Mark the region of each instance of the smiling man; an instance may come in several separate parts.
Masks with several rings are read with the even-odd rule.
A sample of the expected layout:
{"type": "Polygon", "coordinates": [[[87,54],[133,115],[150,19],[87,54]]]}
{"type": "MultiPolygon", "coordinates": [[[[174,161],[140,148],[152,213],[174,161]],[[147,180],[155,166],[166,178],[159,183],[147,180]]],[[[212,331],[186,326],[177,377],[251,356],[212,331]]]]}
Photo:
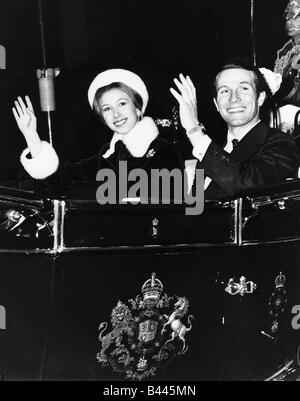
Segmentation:
{"type": "Polygon", "coordinates": [[[299,165],[298,151],[293,139],[288,135],[270,128],[260,121],[259,112],[266,98],[266,92],[270,93],[270,89],[261,73],[235,64],[231,64],[223,67],[215,79],[214,102],[217,110],[228,126],[227,141],[224,148],[214,143],[206,133],[204,127],[198,120],[196,91],[191,79],[180,74],[179,79],[175,78],[174,81],[178,90],[171,88],[171,92],[179,103],[181,123],[193,147],[193,155],[198,161],[196,168],[203,168],[207,177],[205,181],[205,199],[218,199],[235,195],[242,191],[256,186],[277,184],[288,178],[296,178],[299,165]]]}

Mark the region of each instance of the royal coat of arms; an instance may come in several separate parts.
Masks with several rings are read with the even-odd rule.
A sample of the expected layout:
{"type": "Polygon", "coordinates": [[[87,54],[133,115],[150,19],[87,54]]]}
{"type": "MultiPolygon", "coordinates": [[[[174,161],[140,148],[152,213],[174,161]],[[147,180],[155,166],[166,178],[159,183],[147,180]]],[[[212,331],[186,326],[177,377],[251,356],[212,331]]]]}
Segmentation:
{"type": "Polygon", "coordinates": [[[153,272],[151,278],[144,283],[141,289],[141,295],[137,295],[135,299],[128,299],[129,306],[119,301],[111,313],[111,320],[112,330],[105,334],[108,326],[107,322],[100,323],[99,330],[99,339],[101,343],[101,350],[97,354],[97,360],[104,367],[111,366],[115,371],[124,373],[127,379],[140,380],[155,375],[158,368],[162,368],[168,365],[176,356],[185,354],[188,349],[185,338],[186,333],[191,332],[193,315],[187,315],[189,304],[187,297],[169,297],[163,290],[162,283],[153,272]]]}

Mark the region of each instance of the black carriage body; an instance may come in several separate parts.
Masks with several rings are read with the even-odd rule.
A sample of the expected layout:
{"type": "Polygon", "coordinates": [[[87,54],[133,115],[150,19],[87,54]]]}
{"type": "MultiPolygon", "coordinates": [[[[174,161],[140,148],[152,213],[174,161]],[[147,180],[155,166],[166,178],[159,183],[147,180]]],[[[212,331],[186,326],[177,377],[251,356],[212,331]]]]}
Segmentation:
{"type": "Polygon", "coordinates": [[[298,372],[300,321],[297,316],[300,306],[300,291],[299,248],[300,190],[299,181],[294,181],[269,191],[222,202],[206,202],[203,215],[186,217],[183,206],[145,205],[99,206],[94,200],[72,196],[61,199],[36,199],[33,193],[3,188],[0,197],[1,216],[0,285],[1,324],[0,337],[0,372],[4,380],[125,380],[128,374],[130,379],[172,380],[265,380],[290,379],[291,371],[298,372]],[[185,346],[179,336],[171,337],[175,327],[168,323],[177,300],[188,299],[186,312],[179,320],[188,331],[184,332],[185,346]],[[119,302],[129,307],[130,325],[112,324],[112,315],[119,302]],[[154,271],[163,288],[155,281],[149,292],[143,284],[150,280],[154,271]],[[150,357],[156,355],[156,360],[167,354],[167,363],[150,364],[150,357]],[[125,368],[125,347],[132,364],[125,368]],[[99,325],[106,322],[101,328],[101,341],[99,341],[99,325]],[[115,355],[122,357],[113,363],[115,355]],[[152,372],[153,376],[147,376],[145,372],[152,372]],[[181,358],[176,356],[184,349],[181,358]]]}

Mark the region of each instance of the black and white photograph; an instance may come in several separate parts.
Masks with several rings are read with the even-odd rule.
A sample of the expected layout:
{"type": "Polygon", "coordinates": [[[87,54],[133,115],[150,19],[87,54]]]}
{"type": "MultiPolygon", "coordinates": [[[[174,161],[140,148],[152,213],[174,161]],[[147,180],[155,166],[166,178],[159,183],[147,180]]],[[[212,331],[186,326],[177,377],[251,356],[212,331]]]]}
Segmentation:
{"type": "Polygon", "coordinates": [[[94,382],[99,397],[136,399],[156,396],[199,399],[201,382],[300,381],[300,0],[0,0],[0,382],[94,382]]]}

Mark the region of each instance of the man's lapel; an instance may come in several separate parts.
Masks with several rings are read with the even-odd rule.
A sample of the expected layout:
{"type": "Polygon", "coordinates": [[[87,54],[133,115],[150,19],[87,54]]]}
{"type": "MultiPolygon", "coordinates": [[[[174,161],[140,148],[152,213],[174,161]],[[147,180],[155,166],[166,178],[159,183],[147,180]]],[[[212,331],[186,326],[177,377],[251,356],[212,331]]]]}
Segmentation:
{"type": "MultiPolygon", "coordinates": [[[[258,149],[260,149],[261,145],[265,140],[267,133],[266,127],[264,123],[260,122],[255,126],[251,129],[238,143],[231,152],[231,156],[237,161],[241,162],[248,159],[256,153],[258,149]]],[[[228,193],[215,182],[213,180],[205,192],[205,199],[219,199],[228,196],[228,193]]]]}
{"type": "Polygon", "coordinates": [[[231,156],[238,161],[243,161],[247,159],[250,155],[254,155],[256,153],[256,149],[260,149],[261,145],[265,140],[266,132],[264,123],[259,122],[256,126],[251,129],[238,143],[231,152],[231,156]]]}

